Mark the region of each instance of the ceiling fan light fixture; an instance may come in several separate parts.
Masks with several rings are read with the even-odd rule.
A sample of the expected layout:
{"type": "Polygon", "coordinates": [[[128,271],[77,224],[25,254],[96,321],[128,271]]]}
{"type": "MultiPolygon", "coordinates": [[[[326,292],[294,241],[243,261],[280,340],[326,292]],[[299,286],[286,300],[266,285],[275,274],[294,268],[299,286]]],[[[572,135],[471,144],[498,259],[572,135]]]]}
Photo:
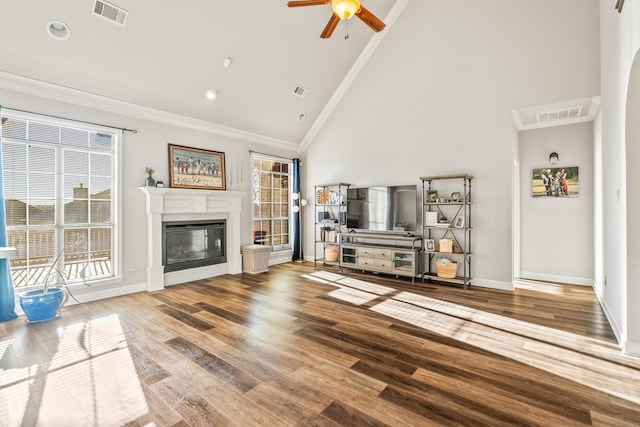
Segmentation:
{"type": "Polygon", "coordinates": [[[331,5],[334,12],[340,19],[347,20],[360,10],[360,0],[332,0],[331,5]]]}

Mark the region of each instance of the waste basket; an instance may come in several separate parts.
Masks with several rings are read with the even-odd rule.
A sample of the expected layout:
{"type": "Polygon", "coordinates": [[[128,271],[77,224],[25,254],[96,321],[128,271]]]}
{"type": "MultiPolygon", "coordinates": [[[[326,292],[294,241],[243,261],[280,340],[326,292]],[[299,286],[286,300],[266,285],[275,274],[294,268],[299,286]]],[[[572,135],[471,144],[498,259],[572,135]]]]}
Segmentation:
{"type": "Polygon", "coordinates": [[[271,247],[262,245],[247,245],[242,247],[243,263],[243,272],[254,274],[268,271],[268,264],[271,247]]]}

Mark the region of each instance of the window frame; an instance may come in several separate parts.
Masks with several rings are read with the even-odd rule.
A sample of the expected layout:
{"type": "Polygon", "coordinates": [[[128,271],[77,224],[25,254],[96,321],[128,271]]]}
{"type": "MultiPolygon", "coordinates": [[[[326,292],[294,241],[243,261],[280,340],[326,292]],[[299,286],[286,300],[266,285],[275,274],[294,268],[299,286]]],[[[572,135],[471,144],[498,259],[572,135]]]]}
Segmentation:
{"type": "MultiPolygon", "coordinates": [[[[268,245],[273,253],[280,253],[293,250],[293,214],[290,200],[293,188],[292,176],[293,160],[285,158],[252,152],[250,157],[252,178],[251,181],[251,218],[252,244],[255,237],[253,234],[256,221],[267,220],[271,220],[271,244],[268,245]],[[286,175],[287,179],[287,190],[288,196],[286,201],[288,212],[287,220],[288,224],[287,231],[288,243],[275,245],[274,242],[274,225],[276,220],[280,220],[285,217],[275,217],[273,214],[273,207],[275,203],[271,198],[271,216],[268,218],[256,218],[255,213],[255,205],[253,197],[256,191],[256,186],[260,184],[255,177],[255,162],[263,160],[287,164],[288,168],[287,173],[268,171],[262,169],[258,169],[258,173],[265,172],[269,173],[272,178],[275,174],[286,175]]],[[[270,187],[273,196],[274,187],[272,184],[270,187]]]]}
{"type": "MultiPolygon", "coordinates": [[[[122,226],[121,222],[122,214],[122,162],[123,152],[122,148],[123,136],[123,130],[116,128],[33,113],[15,110],[3,107],[0,113],[4,117],[35,122],[99,133],[107,133],[112,135],[111,166],[111,189],[112,194],[110,201],[113,205],[111,209],[111,248],[112,252],[111,261],[111,276],[81,281],[75,281],[67,284],[71,289],[88,285],[108,285],[122,282],[122,226]]],[[[56,246],[60,243],[64,244],[64,238],[65,230],[72,230],[76,227],[72,224],[65,224],[64,211],[65,198],[64,193],[64,150],[86,152],[90,156],[92,152],[100,154],[100,150],[83,149],[58,143],[54,144],[49,143],[11,138],[3,135],[2,140],[7,142],[55,147],[56,158],[55,165],[55,171],[56,181],[54,202],[55,208],[55,216],[54,221],[50,228],[54,229],[56,234],[56,246]]],[[[27,284],[26,288],[14,288],[17,290],[34,288],[35,284],[27,284]]],[[[64,259],[59,259],[59,266],[63,266],[64,259]]],[[[9,232],[13,227],[7,225],[6,228],[9,232]]],[[[87,227],[88,232],[91,233],[92,227],[87,227]]],[[[91,224],[89,216],[87,224],[91,224]]],[[[22,229],[29,229],[28,225],[22,229]]],[[[90,216],[90,212],[86,213],[90,216]]]]}

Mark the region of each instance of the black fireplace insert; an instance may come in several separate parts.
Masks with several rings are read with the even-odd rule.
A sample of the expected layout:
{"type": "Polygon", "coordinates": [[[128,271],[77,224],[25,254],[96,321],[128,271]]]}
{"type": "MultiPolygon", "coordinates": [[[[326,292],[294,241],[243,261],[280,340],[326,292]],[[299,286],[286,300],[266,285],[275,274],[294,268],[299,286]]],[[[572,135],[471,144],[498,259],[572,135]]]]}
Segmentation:
{"type": "Polygon", "coordinates": [[[181,221],[163,222],[162,226],[163,246],[163,263],[165,272],[176,271],[193,268],[218,264],[226,262],[226,220],[204,220],[200,221],[181,221]]]}

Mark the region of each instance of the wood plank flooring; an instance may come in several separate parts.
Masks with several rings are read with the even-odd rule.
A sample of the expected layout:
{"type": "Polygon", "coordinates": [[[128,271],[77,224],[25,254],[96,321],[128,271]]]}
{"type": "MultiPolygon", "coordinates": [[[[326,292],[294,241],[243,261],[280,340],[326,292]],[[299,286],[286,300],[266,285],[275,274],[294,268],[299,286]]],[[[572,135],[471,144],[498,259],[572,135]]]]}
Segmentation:
{"type": "Polygon", "coordinates": [[[59,319],[41,324],[25,324],[24,318],[0,324],[0,426],[334,426],[529,425],[552,426],[640,426],[640,360],[622,355],[591,289],[586,287],[523,282],[512,292],[421,283],[373,275],[314,268],[312,263],[272,266],[267,274],[223,276],[174,286],[158,292],[137,294],[67,307],[59,319]]]}

